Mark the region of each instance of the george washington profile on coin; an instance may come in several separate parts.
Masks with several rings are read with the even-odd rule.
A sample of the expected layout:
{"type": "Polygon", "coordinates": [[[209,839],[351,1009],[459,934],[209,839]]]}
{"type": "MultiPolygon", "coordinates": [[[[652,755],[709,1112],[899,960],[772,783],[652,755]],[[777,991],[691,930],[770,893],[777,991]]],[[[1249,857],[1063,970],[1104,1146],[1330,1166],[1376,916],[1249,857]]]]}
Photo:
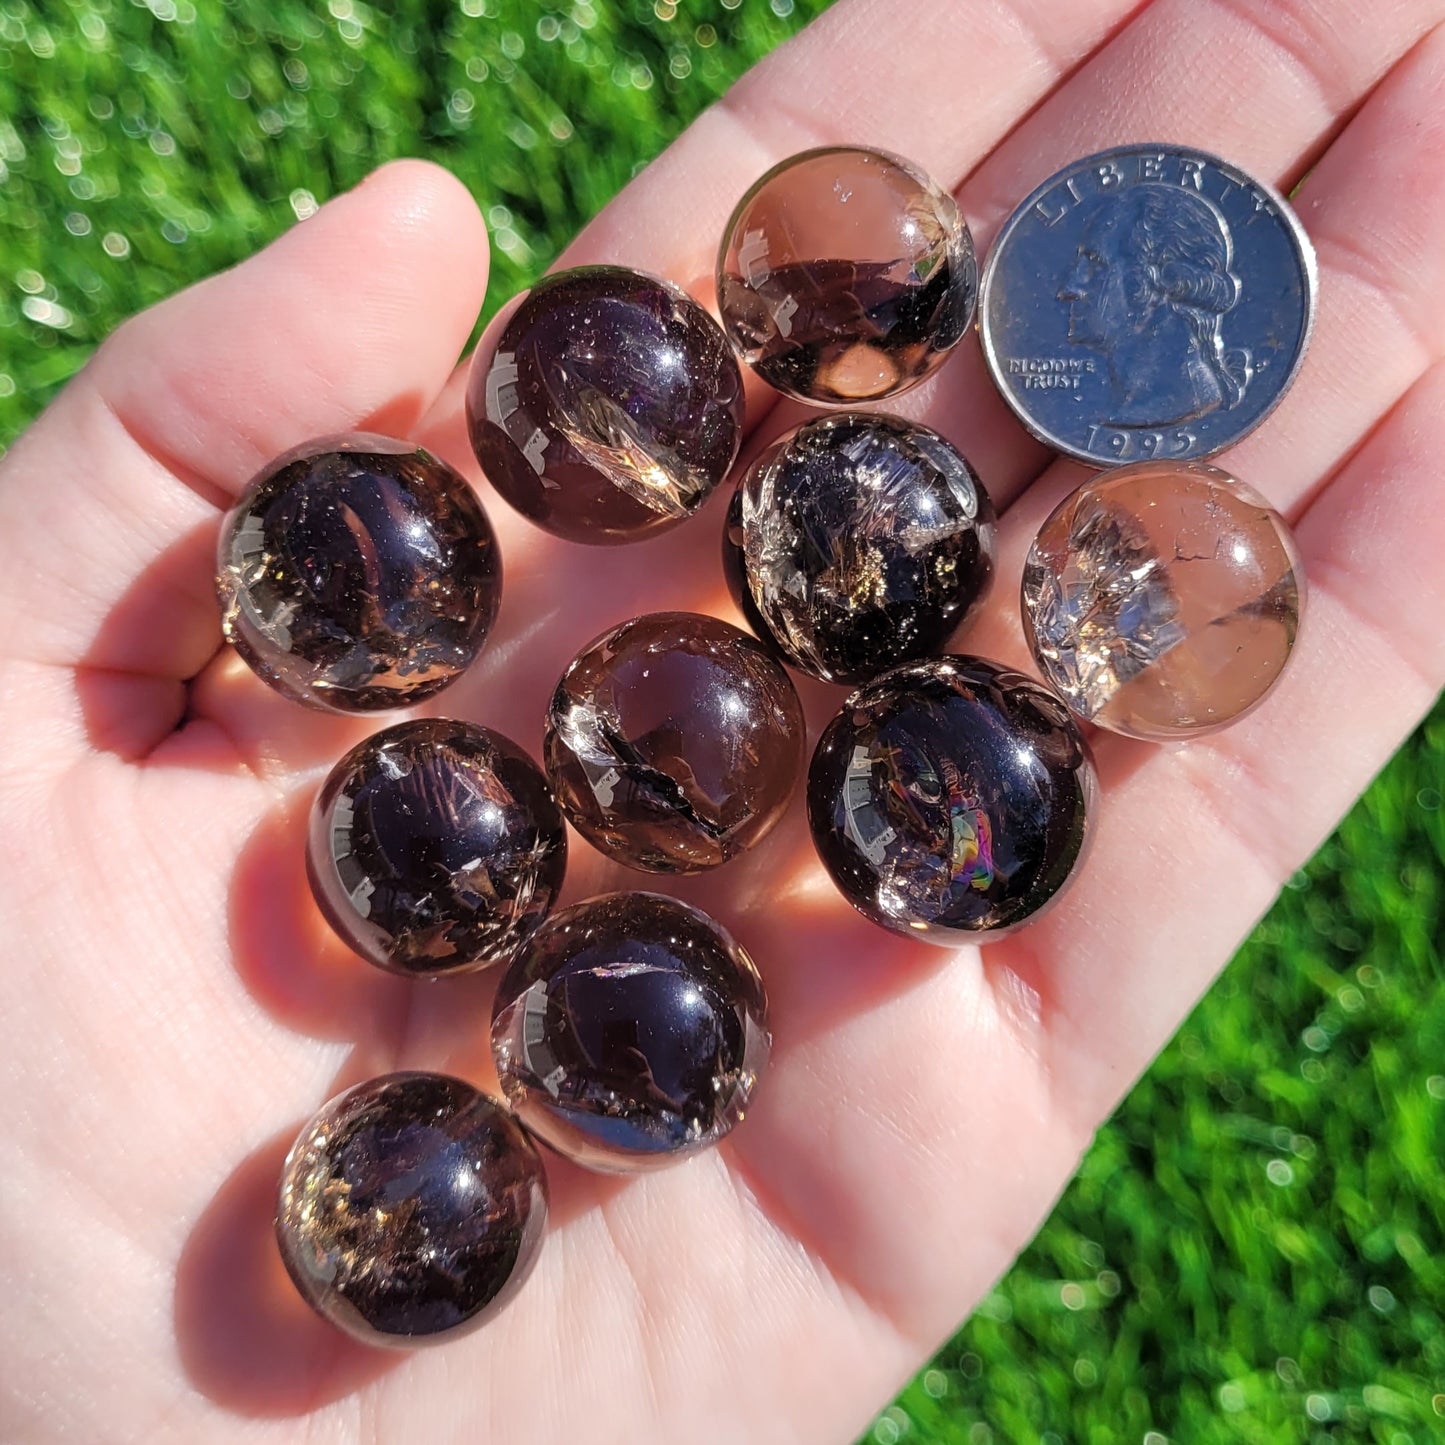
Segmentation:
{"type": "Polygon", "coordinates": [[[1225,347],[1225,320],[1241,297],[1241,280],[1231,269],[1233,244],[1226,218],[1207,197],[1178,185],[1142,184],[1106,191],[1088,201],[1076,257],[1057,294],[1068,306],[1068,340],[1101,353],[1105,359],[1112,406],[1100,420],[1116,426],[1158,427],[1185,422],[1241,403],[1252,379],[1249,350],[1225,347]]]}

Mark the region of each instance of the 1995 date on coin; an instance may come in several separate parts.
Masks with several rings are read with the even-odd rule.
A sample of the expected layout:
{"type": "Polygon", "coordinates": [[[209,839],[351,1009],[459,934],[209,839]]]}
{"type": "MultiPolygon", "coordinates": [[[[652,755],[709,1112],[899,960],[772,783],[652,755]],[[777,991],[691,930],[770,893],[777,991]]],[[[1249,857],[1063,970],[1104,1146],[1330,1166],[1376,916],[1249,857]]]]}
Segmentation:
{"type": "Polygon", "coordinates": [[[994,246],[983,280],[980,320],[985,356],[998,388],[1029,430],[1048,446],[1101,467],[1156,457],[1182,459],[1205,456],[1231,445],[1257,426],[1282,398],[1303,360],[1313,322],[1317,283],[1313,247],[1288,204],[1275,190],[1216,157],[1186,148],[1153,145],[1118,148],[1077,161],[1038,187],[1012,214],[994,246]]]}

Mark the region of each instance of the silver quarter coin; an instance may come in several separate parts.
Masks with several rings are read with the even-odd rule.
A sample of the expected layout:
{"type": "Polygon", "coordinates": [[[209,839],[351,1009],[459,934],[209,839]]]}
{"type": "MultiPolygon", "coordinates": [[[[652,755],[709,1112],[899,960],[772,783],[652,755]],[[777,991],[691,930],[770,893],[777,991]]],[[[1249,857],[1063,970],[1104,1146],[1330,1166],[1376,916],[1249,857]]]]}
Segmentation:
{"type": "Polygon", "coordinates": [[[1015,211],[994,243],[982,284],[980,320],[984,353],[997,386],[1026,427],[1046,445],[1100,467],[1154,458],[1194,459],[1225,449],[1258,426],[1286,393],[1305,355],[1316,307],[1317,277],[1313,245],[1280,193],[1209,153],[1174,146],[1136,145],[1106,151],[1075,162],[1038,187],[1015,211]]]}

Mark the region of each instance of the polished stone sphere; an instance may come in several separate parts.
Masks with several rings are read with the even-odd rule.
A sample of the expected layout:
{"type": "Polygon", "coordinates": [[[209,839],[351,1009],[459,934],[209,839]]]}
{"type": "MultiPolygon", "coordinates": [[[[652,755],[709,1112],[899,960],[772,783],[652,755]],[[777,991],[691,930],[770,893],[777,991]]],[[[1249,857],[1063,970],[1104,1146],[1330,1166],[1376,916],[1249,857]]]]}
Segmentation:
{"type": "Polygon", "coordinates": [[[930,375],[965,333],[972,318],[977,290],[977,269],[971,236],[952,198],[914,165],[888,153],[856,147],[830,147],[800,153],[769,170],[741,199],[728,224],[717,268],[717,286],[722,322],[739,353],[766,382],[787,395],[815,404],[845,405],[897,395],[930,375]]]}
{"type": "Polygon", "coordinates": [[[558,912],[536,933],[504,973],[495,998],[491,1041],[499,1078],[506,1097],[528,1129],[562,1154],[591,1169],[626,1171],[662,1166],[719,1140],[742,1119],[770,1053],[766,998],[755,964],[729,934],[703,912],[675,900],[646,892],[606,895],[558,912]]]}
{"type": "Polygon", "coordinates": [[[414,445],[363,432],[317,440],[289,452],[261,471],[223,520],[219,541],[217,582],[225,636],[258,675],[292,700],[331,710],[362,712],[407,707],[432,696],[457,678],[478,655],[495,618],[501,594],[501,560],[493,530],[470,484],[447,464],[414,445]]]}
{"type": "Polygon", "coordinates": [[[469,722],[421,718],[399,723],[362,741],[335,765],[312,807],[307,854],[308,874],[316,901],[338,935],[363,958],[388,970],[415,976],[429,976],[478,968],[507,958],[546,916],[562,884],[566,859],[566,827],[544,776],[529,756],[504,736],[469,722]]]}
{"type": "Polygon", "coordinates": [[[414,1071],[373,1078],[332,1099],[302,1129],[283,1164],[275,1229],[282,1259],[303,1298],[325,1319],[365,1344],[407,1347],[455,1338],[494,1316],[521,1286],[535,1263],[547,1220],[547,1191],[541,1161],[534,1145],[507,1110],[460,1079],[414,1071]]]}
{"type": "Polygon", "coordinates": [[[592,543],[626,543],[672,527],[693,513],[729,471],[741,441],[744,403],[741,373],[726,338],[708,313],[676,286],[659,278],[614,266],[590,266],[553,274],[541,279],[473,360],[466,409],[472,445],[489,481],[509,503],[535,524],[568,540],[592,543]]]}
{"type": "Polygon", "coordinates": [[[724,863],[761,840],[784,814],[804,766],[805,723],[799,698],[782,667],[756,639],[710,616],[675,612],[644,615],[609,630],[578,654],[557,685],[548,711],[544,743],[545,766],[568,820],[603,853],[629,866],[653,872],[692,873],[724,863]]]}
{"type": "Polygon", "coordinates": [[[1023,675],[979,658],[949,656],[899,666],[853,692],[820,738],[810,769],[807,799],[810,826],[820,859],[847,901],[873,922],[898,933],[947,945],[991,940],[1031,919],[1060,893],[1081,860],[1096,786],[1090,756],[1076,724],[1058,697],[1023,675]]]}
{"type": "Polygon", "coordinates": [[[898,663],[938,653],[989,588],[994,571],[995,513],[990,498],[967,461],[942,436],[918,424],[874,413],[843,413],[819,417],[788,432],[757,458],[742,481],[726,524],[725,550],[736,549],[738,559],[725,567],[730,579],[742,576],[747,621],[769,635],[792,665],[827,681],[857,684],[898,663]]]}
{"type": "Polygon", "coordinates": [[[1167,742],[1207,734],[1238,720],[1260,703],[1278,680],[1294,647],[1306,591],[1299,556],[1286,522],[1260,495],[1231,475],[1205,463],[1148,461],[1099,475],[1065,499],[1044,523],[1026,558],[1022,588],[1025,631],[1044,676],[1078,715],[1102,727],[1136,738],[1167,742]]]}

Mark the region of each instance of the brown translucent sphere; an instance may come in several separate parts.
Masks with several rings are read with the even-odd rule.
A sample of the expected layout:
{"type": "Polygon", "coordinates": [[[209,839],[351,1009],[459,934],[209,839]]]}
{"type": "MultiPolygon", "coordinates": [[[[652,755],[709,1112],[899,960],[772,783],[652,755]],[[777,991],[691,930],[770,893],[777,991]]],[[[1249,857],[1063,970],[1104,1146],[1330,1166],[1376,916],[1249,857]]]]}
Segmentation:
{"type": "Polygon", "coordinates": [[[499,733],[464,721],[427,718],[404,721],[363,740],[336,764],[317,795],[311,812],[306,863],[314,898],[338,936],[366,960],[391,971],[421,977],[474,969],[506,959],[546,916],[562,884],[567,857],[564,821],[541,770],[523,750],[499,733]]]}
{"type": "Polygon", "coordinates": [[[971,236],[952,198],[912,163],[883,152],[855,147],[831,147],[803,152],[770,169],[743,197],[729,222],[718,263],[717,286],[722,322],[739,353],[773,388],[806,402],[843,405],[894,396],[928,377],[965,333],[974,312],[978,273],[971,236]]]}
{"type": "Polygon", "coordinates": [[[869,920],[896,933],[947,946],[998,938],[1037,918],[1077,875],[1089,837],[1096,785],[1090,753],[1073,718],[1059,699],[1035,681],[985,658],[951,655],[910,662],[889,670],[853,692],[819,738],[808,776],[808,816],[817,854],[844,898],[869,920]]]}
{"type": "Polygon", "coordinates": [[[368,1345],[414,1346],[465,1333],[499,1311],[528,1277],[542,1241],[547,1213],[546,1184],[538,1152],[522,1128],[503,1107],[458,1078],[412,1071],[376,1077],[332,1099],[302,1128],[282,1168],[275,1227],[282,1259],[303,1298],[325,1319],[368,1345]]]}
{"type": "Polygon", "coordinates": [[[741,371],[724,334],[709,314],[678,287],[659,278],[616,266],[588,266],[544,276],[476,356],[469,377],[467,413],[471,444],[490,482],[509,504],[543,529],[578,543],[626,543],[672,527],[690,516],[729,471],[741,441],[744,403],[741,371]]]}
{"type": "Polygon", "coordinates": [[[600,851],[629,866],[653,872],[693,873],[722,864],[761,840],[782,817],[804,766],[805,724],[800,701],[785,671],[760,642],[719,619],[691,613],[654,613],[609,630],[583,650],[560,679],[549,708],[544,743],[545,766],[567,819],[600,851]]]}
{"type": "Polygon", "coordinates": [[[1296,548],[1285,521],[1252,489],[1218,468],[1206,464],[1150,461],[1101,474],[1069,496],[1046,520],[1030,550],[1023,574],[1023,616],[1031,648],[1046,678],[1080,717],[1134,738],[1165,741],[1207,734],[1236,721],[1262,700],[1283,671],[1296,639],[1305,588],[1296,548]]]}
{"type": "Polygon", "coordinates": [[[763,982],[751,958],[719,924],[700,911],[673,899],[649,893],[619,893],[596,898],[555,914],[517,955],[498,985],[490,1037],[499,1080],[510,1104],[535,1136],[580,1165],[606,1171],[635,1171],[666,1165],[717,1142],[743,1119],[768,1060],[771,1044],[763,982]]]}
{"type": "Polygon", "coordinates": [[[315,440],[287,453],[263,469],[222,522],[218,546],[217,579],[224,634],[257,675],[290,699],[332,711],[361,712],[407,707],[432,696],[455,680],[480,652],[498,610],[502,580],[500,554],[491,526],[470,484],[452,468],[416,445],[366,432],[315,440]]]}

